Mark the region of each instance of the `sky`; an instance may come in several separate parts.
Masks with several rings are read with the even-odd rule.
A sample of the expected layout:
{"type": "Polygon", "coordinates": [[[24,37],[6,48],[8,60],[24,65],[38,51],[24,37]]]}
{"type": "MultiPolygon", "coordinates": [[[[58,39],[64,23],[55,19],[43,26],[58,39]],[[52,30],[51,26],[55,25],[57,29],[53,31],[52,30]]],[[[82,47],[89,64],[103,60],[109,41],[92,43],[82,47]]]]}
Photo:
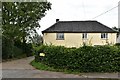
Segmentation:
{"type": "Polygon", "coordinates": [[[118,27],[118,7],[113,9],[113,10],[110,11],[105,14],[98,17],[94,19],[93,18],[109,10],[118,5],[118,3],[120,0],[47,0],[52,3],[52,4],[51,8],[53,8],[45,13],[47,13],[45,17],[44,17],[39,21],[41,28],[36,31],[40,34],[41,34],[41,30],[42,31],[54,24],[56,21],[56,19],[59,19],[61,21],[79,21],[92,20],[96,20],[111,28],[115,26],[118,27]]]}

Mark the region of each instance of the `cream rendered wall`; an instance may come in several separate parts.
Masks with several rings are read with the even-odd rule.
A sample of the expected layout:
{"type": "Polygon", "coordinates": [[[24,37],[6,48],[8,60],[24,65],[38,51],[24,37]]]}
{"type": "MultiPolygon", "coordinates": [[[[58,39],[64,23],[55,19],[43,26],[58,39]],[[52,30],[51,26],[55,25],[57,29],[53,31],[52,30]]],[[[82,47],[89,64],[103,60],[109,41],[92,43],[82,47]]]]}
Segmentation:
{"type": "Polygon", "coordinates": [[[110,43],[111,44],[115,44],[116,42],[116,33],[108,33],[108,39],[107,40],[105,39],[101,39],[101,33],[88,33],[88,39],[82,39],[82,33],[64,33],[64,40],[56,40],[56,33],[44,33],[43,36],[43,40],[44,44],[48,44],[48,45],[52,44],[53,45],[57,45],[55,46],[59,45],[67,47],[79,47],[83,45],[83,41],[84,42],[89,45],[103,45],[108,44],[106,42],[110,43]]]}

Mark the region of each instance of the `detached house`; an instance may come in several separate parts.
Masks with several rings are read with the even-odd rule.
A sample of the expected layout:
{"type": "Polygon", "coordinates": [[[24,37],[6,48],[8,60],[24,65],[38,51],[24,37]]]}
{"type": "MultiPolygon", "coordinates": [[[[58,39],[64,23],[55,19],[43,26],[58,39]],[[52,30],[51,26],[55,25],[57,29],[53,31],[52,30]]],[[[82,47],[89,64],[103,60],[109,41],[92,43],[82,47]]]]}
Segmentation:
{"type": "Polygon", "coordinates": [[[83,45],[83,44],[92,45],[92,46],[97,45],[114,44],[116,43],[116,38],[117,32],[108,27],[97,21],[60,21],[57,19],[55,24],[43,31],[42,30],[43,36],[43,43],[46,44],[50,45],[50,44],[58,46],[59,45],[67,47],[79,47],[83,45]]]}

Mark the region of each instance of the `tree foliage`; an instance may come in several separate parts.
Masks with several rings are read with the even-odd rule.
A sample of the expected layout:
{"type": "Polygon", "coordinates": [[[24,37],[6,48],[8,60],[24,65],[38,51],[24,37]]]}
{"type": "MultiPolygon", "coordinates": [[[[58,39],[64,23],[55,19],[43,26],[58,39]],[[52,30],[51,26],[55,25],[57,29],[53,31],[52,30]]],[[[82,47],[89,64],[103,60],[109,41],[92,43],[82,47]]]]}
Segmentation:
{"type": "Polygon", "coordinates": [[[47,2],[31,2],[33,3],[29,2],[3,2],[2,5],[2,16],[3,20],[2,18],[3,22],[2,20],[3,28],[3,35],[11,39],[20,39],[25,40],[25,38],[27,35],[31,35],[29,34],[31,30],[32,31],[36,32],[35,28],[36,29],[37,27],[41,27],[40,26],[38,22],[40,19],[41,21],[41,18],[45,16],[46,13],[45,12],[50,9],[51,9],[51,3],[47,2]]]}
{"type": "Polygon", "coordinates": [[[33,42],[35,44],[40,45],[43,41],[43,40],[42,36],[37,33],[32,37],[31,38],[31,42],[33,42]]]}
{"type": "Polygon", "coordinates": [[[31,44],[26,43],[27,39],[27,37],[31,35],[32,33],[35,34],[36,34],[36,28],[39,28],[40,26],[38,22],[42,18],[46,15],[46,11],[50,10],[51,8],[51,3],[49,2],[3,2],[2,5],[2,34],[4,42],[3,40],[2,45],[3,45],[2,49],[3,49],[2,51],[4,58],[16,57],[14,56],[18,53],[15,52],[22,52],[19,54],[23,53],[27,53],[27,54],[25,55],[30,55],[28,54],[29,52],[33,51],[31,49],[31,47],[32,49],[31,44]],[[19,51],[16,51],[17,50],[19,51]]]}

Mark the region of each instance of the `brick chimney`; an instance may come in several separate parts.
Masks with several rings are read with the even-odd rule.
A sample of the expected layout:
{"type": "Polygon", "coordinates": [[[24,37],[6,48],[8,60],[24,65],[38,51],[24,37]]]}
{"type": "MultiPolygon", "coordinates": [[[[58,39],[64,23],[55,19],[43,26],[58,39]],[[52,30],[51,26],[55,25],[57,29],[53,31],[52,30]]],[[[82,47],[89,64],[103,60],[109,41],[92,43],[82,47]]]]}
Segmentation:
{"type": "Polygon", "coordinates": [[[56,22],[60,21],[58,20],[60,19],[56,19],[56,22]]]}

